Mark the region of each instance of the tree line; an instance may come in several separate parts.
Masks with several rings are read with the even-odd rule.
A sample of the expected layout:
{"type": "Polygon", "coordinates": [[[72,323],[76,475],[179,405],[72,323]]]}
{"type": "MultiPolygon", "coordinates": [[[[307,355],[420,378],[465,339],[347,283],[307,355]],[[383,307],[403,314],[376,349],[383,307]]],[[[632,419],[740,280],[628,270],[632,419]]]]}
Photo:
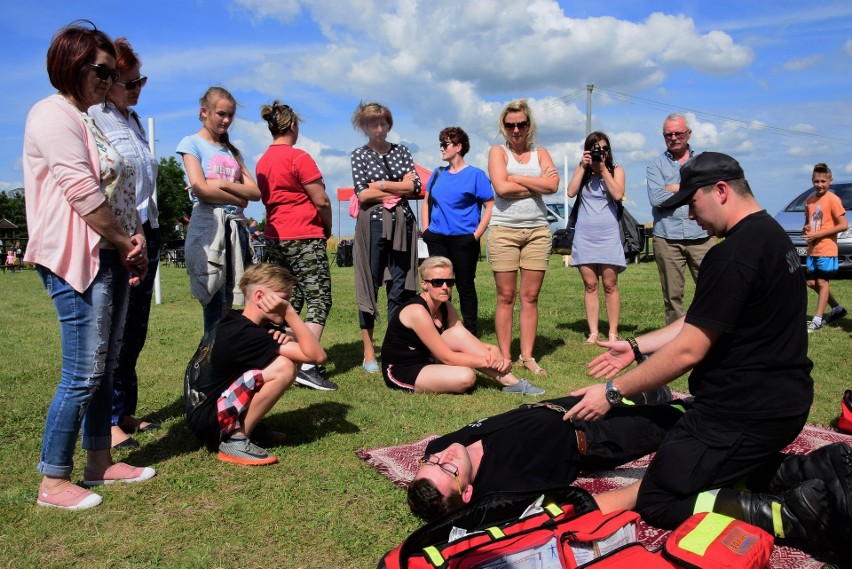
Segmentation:
{"type": "MultiPolygon", "coordinates": [[[[160,214],[159,223],[164,245],[170,241],[183,238],[180,228],[185,227],[185,220],[191,215],[192,205],[188,197],[187,184],[183,169],[174,157],[162,157],[159,161],[159,167],[157,181],[157,201],[160,214]]],[[[27,236],[27,230],[24,188],[18,188],[0,192],[0,218],[4,218],[16,225],[18,229],[14,237],[25,240],[27,236]]]]}

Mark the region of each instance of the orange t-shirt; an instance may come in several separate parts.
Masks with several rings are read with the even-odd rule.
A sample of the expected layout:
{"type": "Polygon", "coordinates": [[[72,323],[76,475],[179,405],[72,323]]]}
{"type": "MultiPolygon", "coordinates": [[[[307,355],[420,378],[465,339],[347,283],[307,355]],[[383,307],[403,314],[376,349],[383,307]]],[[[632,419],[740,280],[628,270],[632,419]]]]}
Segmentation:
{"type": "MultiPolygon", "coordinates": [[[[820,197],[813,195],[806,199],[805,210],[806,224],[810,226],[810,231],[814,232],[822,229],[837,226],[835,220],[846,213],[839,197],[830,191],[820,197]]],[[[835,233],[808,243],[808,255],[816,257],[834,257],[838,256],[837,234],[835,233]]]]}

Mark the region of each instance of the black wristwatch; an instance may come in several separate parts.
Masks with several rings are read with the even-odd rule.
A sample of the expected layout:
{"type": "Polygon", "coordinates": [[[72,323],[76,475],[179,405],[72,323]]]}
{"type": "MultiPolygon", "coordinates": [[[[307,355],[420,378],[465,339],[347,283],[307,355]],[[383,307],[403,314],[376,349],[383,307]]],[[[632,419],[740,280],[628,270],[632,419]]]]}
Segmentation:
{"type": "Polygon", "coordinates": [[[622,401],[622,395],[618,389],[618,388],[614,386],[612,380],[606,381],[606,391],[605,393],[607,401],[613,406],[620,404],[622,401]]]}
{"type": "Polygon", "coordinates": [[[643,361],[643,355],[640,350],[637,342],[634,337],[627,337],[625,340],[629,343],[633,352],[636,363],[643,361]]]}

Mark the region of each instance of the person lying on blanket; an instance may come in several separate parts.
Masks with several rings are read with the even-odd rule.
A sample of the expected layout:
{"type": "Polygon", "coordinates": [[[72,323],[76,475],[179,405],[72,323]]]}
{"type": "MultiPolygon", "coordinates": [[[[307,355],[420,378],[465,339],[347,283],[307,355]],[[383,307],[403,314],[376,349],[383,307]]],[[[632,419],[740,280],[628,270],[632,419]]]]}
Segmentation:
{"type": "Polygon", "coordinates": [[[609,350],[589,363],[590,375],[610,380],[574,391],[582,400],[568,410],[564,419],[590,421],[607,416],[622,397],[662,386],[688,372],[694,403],[660,445],[640,482],[619,491],[620,509],[635,507],[647,523],[663,529],[673,529],[695,513],[713,511],[753,524],[775,536],[777,543],[800,548],[815,556],[849,568],[852,564],[852,450],[848,444],[831,445],[805,456],[784,456],[780,452],[798,437],[807,420],[814,394],[806,328],[807,291],[798,256],[786,232],[757,202],[739,163],[727,154],[705,152],[689,159],[681,168],[679,189],[663,206],[689,205],[689,216],[718,241],[703,258],[692,303],[685,317],[637,338],[598,344],[609,350]],[[652,354],[648,360],[622,374],[616,375],[644,354],[652,354]]]}
{"type": "Polygon", "coordinates": [[[635,405],[622,405],[614,409],[601,421],[568,423],[563,421],[563,414],[581,400],[577,397],[563,397],[537,403],[525,404],[516,409],[476,421],[454,432],[435,439],[428,444],[418,472],[408,489],[408,503],[413,513],[427,520],[435,519],[489,492],[502,491],[547,489],[573,482],[581,471],[594,471],[610,469],[653,452],[689,405],[689,401],[671,401],[662,404],[646,405],[640,403],[671,400],[671,392],[665,388],[631,401],[635,405]]]}

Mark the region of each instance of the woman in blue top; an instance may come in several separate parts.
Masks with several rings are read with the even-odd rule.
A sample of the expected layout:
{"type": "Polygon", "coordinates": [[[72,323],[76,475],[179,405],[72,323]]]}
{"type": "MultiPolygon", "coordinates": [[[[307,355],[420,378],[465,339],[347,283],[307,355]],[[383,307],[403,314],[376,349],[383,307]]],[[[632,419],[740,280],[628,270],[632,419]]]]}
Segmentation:
{"type": "Polygon", "coordinates": [[[600,307],[598,293],[598,280],[602,280],[606,308],[609,324],[609,341],[617,341],[620,312],[620,295],[618,287],[618,274],[627,267],[619,230],[618,205],[625,195],[625,175],[623,169],[614,163],[609,138],[603,132],[593,132],[586,138],[582,158],[567,187],[568,197],[580,196],[573,206],[579,208],[575,229],[571,264],[578,267],[585,286],[584,304],[590,333],[586,343],[595,343],[599,337],[598,324],[600,307]]]}
{"type": "Polygon", "coordinates": [[[474,335],[478,336],[478,299],[475,286],[476,269],[480,254],[480,240],[490,222],[494,199],[490,182],[484,171],[466,163],[464,157],[470,149],[469,137],[460,127],[447,127],[440,132],[439,139],[442,159],[449,165],[436,169],[433,173],[422,204],[423,238],[428,247],[430,256],[442,256],[451,259],[454,268],[462,318],[466,329],[474,335]]]}
{"type": "MultiPolygon", "coordinates": [[[[190,197],[194,204],[185,242],[186,262],[192,293],[204,306],[204,331],[209,331],[234,303],[239,292],[236,288],[245,265],[251,263],[252,257],[243,208],[251,201],[261,200],[260,192],[238,149],[229,141],[228,130],[233,121],[237,103],[228,91],[220,87],[211,87],[200,100],[199,118],[203,127],[195,134],[183,138],[175,151],[182,156],[190,185],[190,197]]],[[[242,304],[242,298],[237,297],[236,304],[242,304]]]]}

